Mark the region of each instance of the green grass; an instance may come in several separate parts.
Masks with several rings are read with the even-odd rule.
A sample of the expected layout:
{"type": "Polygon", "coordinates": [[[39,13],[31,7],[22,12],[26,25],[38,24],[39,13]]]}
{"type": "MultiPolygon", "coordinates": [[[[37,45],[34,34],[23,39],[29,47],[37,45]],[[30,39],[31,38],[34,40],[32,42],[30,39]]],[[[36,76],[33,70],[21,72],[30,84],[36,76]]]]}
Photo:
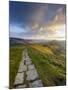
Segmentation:
{"type": "MultiPolygon", "coordinates": [[[[10,46],[10,74],[9,72],[10,76],[9,74],[10,78],[9,77],[10,81],[10,88],[14,88],[13,85],[15,78],[15,77],[17,73],[20,62],[22,57],[20,56],[22,56],[22,52],[25,47],[28,49],[28,53],[31,58],[33,63],[34,63],[39,74],[40,78],[42,81],[45,87],[46,86],[56,86],[65,85],[66,84],[65,80],[66,82],[66,72],[65,68],[66,70],[65,66],[66,68],[65,63],[65,55],[60,55],[62,54],[57,55],[57,54],[52,55],[43,53],[40,51],[38,51],[38,50],[31,47],[29,46],[31,45],[25,45],[27,46],[21,45],[12,45],[14,46],[10,46]]],[[[25,80],[24,83],[27,84],[28,84],[27,80],[25,80]]],[[[26,79],[26,74],[25,77],[26,79]]]]}
{"type": "Polygon", "coordinates": [[[17,73],[18,69],[21,59],[22,55],[22,50],[23,52],[24,46],[22,45],[12,45],[14,46],[10,46],[10,63],[9,61],[10,65],[10,70],[9,75],[10,73],[9,77],[10,75],[9,80],[10,78],[9,87],[9,88],[13,88],[13,84],[15,79],[15,77],[17,73]]]}
{"type": "Polygon", "coordinates": [[[65,78],[66,80],[65,73],[65,69],[64,64],[63,62],[62,64],[63,60],[59,60],[59,56],[50,56],[49,54],[49,56],[40,52],[37,50],[31,47],[28,47],[28,51],[29,55],[32,59],[32,60],[36,67],[41,79],[42,79],[44,86],[56,86],[54,85],[58,86],[61,85],[65,85],[65,80],[66,82],[65,78]],[[58,59],[55,58],[58,57],[58,59]]]}

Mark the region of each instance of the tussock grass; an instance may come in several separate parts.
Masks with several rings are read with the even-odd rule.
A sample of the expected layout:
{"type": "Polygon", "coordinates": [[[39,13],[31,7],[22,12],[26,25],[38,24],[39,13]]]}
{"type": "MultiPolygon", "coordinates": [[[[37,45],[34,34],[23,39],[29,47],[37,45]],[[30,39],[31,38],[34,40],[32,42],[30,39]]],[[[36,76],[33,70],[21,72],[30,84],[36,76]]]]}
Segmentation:
{"type": "Polygon", "coordinates": [[[15,77],[17,73],[20,62],[22,57],[22,53],[24,48],[24,46],[20,45],[12,45],[14,46],[10,46],[10,58],[9,65],[10,63],[9,67],[10,66],[9,79],[9,88],[13,88],[13,84],[15,79],[15,77]]]}
{"type": "Polygon", "coordinates": [[[44,49],[44,46],[35,44],[36,45],[32,45],[30,46],[42,52],[43,53],[49,54],[53,55],[53,53],[51,49],[48,47],[46,45],[44,49]]]}
{"type": "MultiPolygon", "coordinates": [[[[65,85],[66,83],[65,84],[66,79],[65,72],[65,68],[62,66],[64,66],[64,62],[62,65],[63,59],[62,61],[61,59],[59,63],[59,59],[56,59],[56,56],[52,55],[54,56],[50,55],[44,54],[37,49],[36,48],[28,47],[29,56],[33,59],[32,60],[36,67],[41,79],[42,79],[44,86],[54,86],[65,85]],[[55,60],[52,60],[53,59],[55,60]],[[58,63],[55,63],[56,62],[58,63]]],[[[58,55],[57,57],[59,58],[58,55]]]]}

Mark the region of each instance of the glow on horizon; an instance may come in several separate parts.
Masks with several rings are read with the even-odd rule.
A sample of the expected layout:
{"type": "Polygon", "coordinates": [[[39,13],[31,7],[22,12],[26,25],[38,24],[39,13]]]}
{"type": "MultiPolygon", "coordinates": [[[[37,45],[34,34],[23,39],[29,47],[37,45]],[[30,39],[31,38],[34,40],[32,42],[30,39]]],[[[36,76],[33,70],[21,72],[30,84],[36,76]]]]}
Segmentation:
{"type": "MultiPolygon", "coordinates": [[[[30,31],[29,31],[29,28],[26,28],[27,30],[23,29],[23,28],[20,28],[15,26],[13,27],[12,25],[11,29],[14,29],[14,31],[13,31],[14,34],[16,31],[17,35],[15,36],[14,37],[18,37],[23,39],[36,39],[36,40],[43,39],[43,40],[65,40],[65,25],[57,25],[56,27],[54,25],[55,29],[53,30],[53,28],[52,27],[47,27],[46,30],[43,27],[39,28],[38,33],[37,30],[36,30],[37,33],[33,35],[30,35],[28,36],[28,34],[27,31],[30,32],[32,31],[30,27],[30,31]],[[22,33],[25,33],[26,35],[22,35],[22,33]],[[17,29],[19,32],[17,32],[17,29]],[[47,35],[46,33],[48,33],[47,35]],[[19,34],[21,34],[20,36],[19,34]],[[27,34],[26,33],[27,33],[27,34]]],[[[10,32],[12,31],[10,30],[10,32]]],[[[13,36],[12,36],[13,37],[13,36]]]]}

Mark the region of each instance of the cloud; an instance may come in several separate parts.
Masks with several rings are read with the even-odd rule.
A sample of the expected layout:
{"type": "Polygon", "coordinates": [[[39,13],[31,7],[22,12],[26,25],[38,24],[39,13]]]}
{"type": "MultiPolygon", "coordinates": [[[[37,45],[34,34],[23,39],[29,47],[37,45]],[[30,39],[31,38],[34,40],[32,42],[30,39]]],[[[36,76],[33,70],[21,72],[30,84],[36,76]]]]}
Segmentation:
{"type": "Polygon", "coordinates": [[[23,27],[21,28],[17,26],[16,26],[13,28],[11,28],[14,33],[16,29],[16,32],[19,31],[18,34],[12,34],[14,35],[22,38],[31,39],[47,39],[51,40],[54,39],[58,39],[62,40],[65,39],[65,31],[66,21],[66,17],[64,8],[61,8],[57,9],[56,13],[55,11],[55,15],[53,15],[52,19],[50,19],[49,23],[44,23],[44,18],[46,18],[46,14],[47,14],[49,9],[47,5],[47,7],[43,6],[41,6],[36,9],[34,11],[30,16],[29,21],[28,19],[29,22],[25,25],[24,29],[23,27]],[[14,32],[13,30],[14,28],[14,32]]]}
{"type": "Polygon", "coordinates": [[[64,13],[63,8],[59,8],[57,11],[52,23],[55,24],[65,24],[66,20],[65,19],[65,11],[64,13]]]}
{"type": "MultiPolygon", "coordinates": [[[[47,32],[49,32],[49,36],[51,33],[52,37],[54,35],[57,37],[58,34],[56,33],[60,32],[65,33],[65,31],[66,21],[65,16],[66,18],[65,13],[63,10],[63,8],[59,8],[56,13],[56,14],[53,18],[53,19],[47,26],[47,32]]],[[[64,38],[66,36],[62,34],[59,34],[61,35],[59,36],[64,38]]]]}
{"type": "Polygon", "coordinates": [[[35,28],[35,30],[37,26],[37,29],[42,22],[43,24],[44,18],[45,16],[46,18],[46,14],[48,10],[48,6],[44,6],[40,5],[41,6],[37,7],[31,15],[29,19],[28,25],[31,27],[33,28],[31,29],[35,28]]]}
{"type": "Polygon", "coordinates": [[[32,36],[32,38],[41,39],[62,39],[60,40],[65,39],[65,28],[66,24],[66,20],[65,16],[66,18],[65,14],[65,10],[64,12],[63,8],[59,8],[56,12],[56,14],[50,22],[51,23],[49,23],[46,25],[42,25],[42,23],[39,27],[39,24],[35,24],[33,27],[33,29],[34,29],[37,31],[35,35],[32,36]],[[38,30],[36,30],[36,29],[37,29],[38,30]]]}

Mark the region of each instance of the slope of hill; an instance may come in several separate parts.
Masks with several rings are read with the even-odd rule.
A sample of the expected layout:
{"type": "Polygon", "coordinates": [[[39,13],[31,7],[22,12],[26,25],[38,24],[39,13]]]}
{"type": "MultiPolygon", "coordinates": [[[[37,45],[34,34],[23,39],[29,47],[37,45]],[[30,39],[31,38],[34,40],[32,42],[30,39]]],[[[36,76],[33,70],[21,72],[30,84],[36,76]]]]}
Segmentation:
{"type": "Polygon", "coordinates": [[[16,44],[29,44],[30,42],[30,40],[25,39],[27,40],[23,39],[17,38],[10,38],[10,43],[11,45],[16,44]]]}
{"type": "MultiPolygon", "coordinates": [[[[32,47],[28,47],[29,56],[30,56],[32,60],[36,67],[41,79],[43,82],[44,86],[56,86],[65,85],[66,83],[66,73],[65,66],[66,68],[65,62],[65,60],[64,55],[63,57],[59,55],[61,54],[57,55],[53,54],[54,55],[50,54],[49,55],[46,51],[44,46],[44,49],[43,49],[39,48],[41,49],[40,51],[38,47],[34,46],[37,48],[32,47]],[[43,51],[43,50],[47,53],[45,53],[41,52],[43,51]]],[[[41,45],[40,47],[42,47],[41,45]]]]}
{"type": "Polygon", "coordinates": [[[52,41],[48,43],[47,46],[56,54],[60,54],[60,53],[64,54],[65,53],[65,49],[66,45],[65,46],[65,41],[52,41]]]}

